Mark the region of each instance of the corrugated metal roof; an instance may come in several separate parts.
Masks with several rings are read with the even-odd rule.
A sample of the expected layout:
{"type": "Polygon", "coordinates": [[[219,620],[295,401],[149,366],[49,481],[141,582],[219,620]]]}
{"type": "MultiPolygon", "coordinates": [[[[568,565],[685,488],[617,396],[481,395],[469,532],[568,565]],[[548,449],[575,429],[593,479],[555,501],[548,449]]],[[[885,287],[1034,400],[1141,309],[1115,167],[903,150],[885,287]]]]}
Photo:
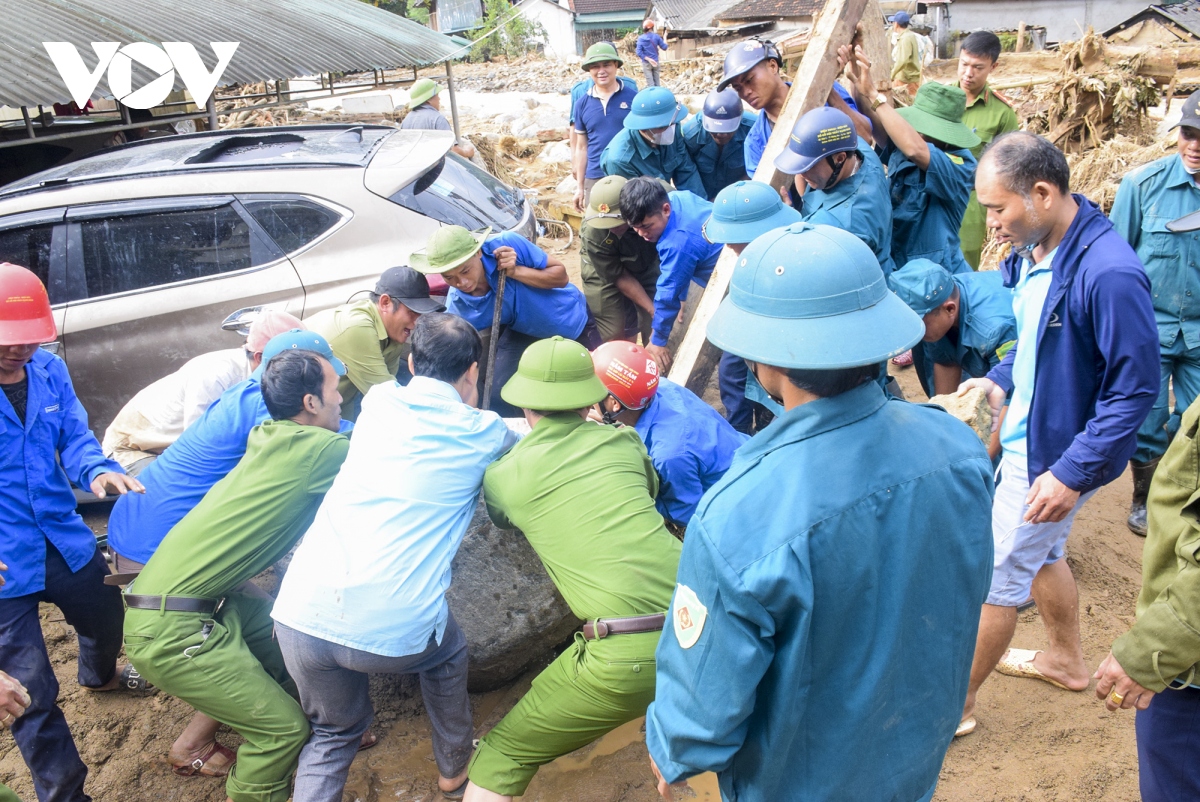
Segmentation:
{"type": "Polygon", "coordinates": [[[716,21],[720,14],[738,3],[740,0],[655,0],[653,7],[667,21],[669,29],[679,31],[704,30],[718,26],[716,21]]]}
{"type": "Polygon", "coordinates": [[[744,0],[720,15],[721,19],[729,20],[752,19],[762,19],[790,17],[815,16],[824,5],[824,0],[744,0]]]}
{"type": "Polygon", "coordinates": [[[1200,3],[1196,0],[1186,0],[1182,2],[1152,6],[1152,8],[1170,19],[1178,25],[1194,35],[1200,38],[1200,3]]]}
{"type": "MultiPolygon", "coordinates": [[[[209,42],[237,42],[241,43],[221,78],[221,85],[291,78],[323,72],[341,72],[435,64],[459,50],[448,37],[412,21],[357,0],[209,0],[200,2],[149,0],[4,0],[4,24],[0,29],[0,104],[15,106],[68,102],[71,96],[42,42],[71,42],[90,69],[97,59],[90,42],[191,42],[209,70],[217,63],[209,42]]],[[[92,98],[111,97],[106,79],[101,80],[92,98]]],[[[184,88],[176,74],[175,89],[184,88]]]]}
{"type": "Polygon", "coordinates": [[[574,0],[574,10],[580,14],[587,14],[608,12],[644,10],[648,7],[648,0],[574,0]]]}

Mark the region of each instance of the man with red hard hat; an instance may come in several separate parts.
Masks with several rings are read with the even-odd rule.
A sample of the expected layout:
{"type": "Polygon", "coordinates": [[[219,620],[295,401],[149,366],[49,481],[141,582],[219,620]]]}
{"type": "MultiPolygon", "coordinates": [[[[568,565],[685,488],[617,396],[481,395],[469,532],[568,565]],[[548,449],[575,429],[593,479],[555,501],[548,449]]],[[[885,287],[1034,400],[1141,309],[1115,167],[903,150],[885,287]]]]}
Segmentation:
{"type": "Polygon", "coordinates": [[[657,364],[644,349],[630,342],[612,341],[597,348],[592,354],[596,373],[610,394],[599,404],[605,420],[632,426],[642,438],[661,481],[655,505],[667,522],[685,528],[705,491],[725,474],[737,449],[750,437],[736,430],[712,407],[686,388],[659,376],[657,364]]]}
{"type": "Polygon", "coordinates": [[[34,273],[23,267],[3,262],[0,266],[0,437],[0,452],[8,456],[0,465],[0,560],[0,626],[0,667],[28,689],[29,704],[21,717],[0,719],[0,725],[8,726],[32,774],[35,791],[40,802],[82,802],[90,799],[83,790],[87,770],[78,753],[62,711],[55,703],[60,689],[46,649],[39,619],[39,602],[55,604],[79,637],[78,682],[91,690],[114,690],[126,678],[117,671],[117,657],[121,647],[123,610],[118,589],[102,582],[109,571],[92,532],[75,511],[76,503],[70,480],[103,498],[109,493],[143,492],[140,482],[125,475],[118,464],[104,458],[101,447],[88,427],[86,412],[77,398],[63,360],[38,346],[56,339],[57,331],[45,287],[34,273]]]}

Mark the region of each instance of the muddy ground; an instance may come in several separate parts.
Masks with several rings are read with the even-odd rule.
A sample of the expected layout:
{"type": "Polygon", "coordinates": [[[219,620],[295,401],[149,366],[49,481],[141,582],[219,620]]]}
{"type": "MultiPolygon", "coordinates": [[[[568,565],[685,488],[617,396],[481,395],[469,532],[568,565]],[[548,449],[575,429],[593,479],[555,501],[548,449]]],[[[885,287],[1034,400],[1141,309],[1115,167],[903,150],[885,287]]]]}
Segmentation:
{"type": "MultiPolygon", "coordinates": [[[[1073,800],[1132,802],[1138,799],[1136,755],[1132,714],[1109,714],[1090,692],[1072,694],[1035,681],[995,675],[980,692],[977,732],[952,744],[943,768],[936,802],[1067,802],[1073,800]]],[[[99,802],[219,802],[225,798],[222,780],[175,777],[163,758],[191,713],[186,705],[165,695],[90,694],[75,682],[76,640],[56,608],[42,607],[43,628],[62,690],[59,698],[83,758],[91,769],[86,790],[99,802]]],[[[1069,545],[1069,560],[1079,582],[1083,646],[1090,665],[1099,665],[1113,640],[1132,623],[1140,577],[1141,542],[1123,526],[1131,484],[1125,475],[1093,498],[1079,515],[1069,545]]],[[[372,681],[379,745],[355,759],[345,797],[348,802],[432,802],[438,799],[429,725],[414,681],[379,676],[372,681]]],[[[651,802],[656,799],[639,720],[541,770],[523,799],[533,802],[651,802]]],[[[529,686],[533,672],[506,689],[472,697],[476,723],[482,733],[495,724],[529,686]]],[[[0,731],[0,778],[28,802],[34,799],[29,774],[7,731],[0,731]]],[[[1045,633],[1035,608],[1021,615],[1014,644],[1028,649],[1045,646],[1045,633]]],[[[693,779],[695,799],[719,801],[713,775],[693,779]]],[[[911,369],[893,369],[909,398],[924,399],[911,369]]],[[[560,255],[574,281],[578,281],[577,241],[560,255]]],[[[105,530],[107,512],[94,509],[87,518],[98,534],[105,530]]],[[[565,245],[565,240],[543,240],[538,243],[552,254],[565,245]]],[[[227,730],[219,738],[233,748],[240,739],[227,730]]],[[[716,403],[715,380],[705,397],[716,403]]]]}

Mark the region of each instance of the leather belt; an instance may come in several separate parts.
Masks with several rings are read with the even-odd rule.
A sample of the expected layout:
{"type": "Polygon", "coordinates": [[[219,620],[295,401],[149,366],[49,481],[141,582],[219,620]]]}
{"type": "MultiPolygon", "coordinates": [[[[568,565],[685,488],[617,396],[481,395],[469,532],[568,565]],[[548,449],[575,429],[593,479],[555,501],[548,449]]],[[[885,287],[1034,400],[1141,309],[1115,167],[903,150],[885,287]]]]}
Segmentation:
{"type": "Polygon", "coordinates": [[[105,576],[103,581],[105,585],[116,586],[123,586],[129,584],[138,576],[138,572],[133,572],[129,573],[118,573],[105,576]]]}
{"type": "Polygon", "coordinates": [[[213,616],[220,607],[225,599],[217,599],[179,596],[166,596],[164,602],[164,596],[137,595],[125,593],[122,597],[127,608],[208,614],[213,616]]]}
{"type": "Polygon", "coordinates": [[[665,614],[660,613],[648,615],[603,619],[586,622],[583,626],[583,633],[586,640],[602,639],[610,635],[643,633],[663,630],[665,623],[665,614]]]}

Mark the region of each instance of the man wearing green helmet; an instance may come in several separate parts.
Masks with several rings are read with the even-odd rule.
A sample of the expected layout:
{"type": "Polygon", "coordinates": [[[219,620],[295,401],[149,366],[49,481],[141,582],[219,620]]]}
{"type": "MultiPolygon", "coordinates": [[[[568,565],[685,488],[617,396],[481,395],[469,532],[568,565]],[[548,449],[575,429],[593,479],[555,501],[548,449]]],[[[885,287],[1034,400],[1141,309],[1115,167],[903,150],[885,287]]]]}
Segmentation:
{"type": "Polygon", "coordinates": [[[923,322],[890,291],[870,248],[849,232],[829,226],[795,223],[762,235],[742,251],[731,277],[730,290],[706,330],[713,345],[746,359],[762,385],[786,410],[737,451],[727,472],[702,498],[688,528],[667,627],[657,650],[658,683],[646,720],[646,742],[664,797],[672,784],[704,771],[717,771],[723,799],[756,802],[799,799],[930,799],[961,714],[978,621],[971,605],[986,597],[991,569],[991,464],[979,438],[967,427],[938,408],[888,400],[876,381],[880,363],[920,341],[923,322]]]}
{"type": "MultiPolygon", "coordinates": [[[[422,78],[414,83],[410,90],[410,98],[407,105],[410,110],[401,123],[401,130],[419,129],[452,131],[450,124],[440,111],[440,88],[436,82],[428,78],[422,78]]],[[[475,148],[468,142],[461,140],[451,147],[452,151],[465,158],[472,159],[475,155],[475,148]]]]}
{"type": "Polygon", "coordinates": [[[573,202],[579,212],[588,205],[591,186],[606,174],[600,164],[601,156],[609,143],[622,129],[624,119],[630,112],[637,89],[636,82],[618,76],[618,71],[623,63],[611,42],[597,42],[589,47],[581,63],[581,68],[589,74],[591,86],[576,99],[572,91],[572,173],[579,184],[573,202]]]}
{"type": "Polygon", "coordinates": [[[501,390],[506,401],[521,408],[533,431],[485,471],[484,494],[490,515],[499,527],[520,530],[532,545],[569,607],[585,624],[571,646],[535,679],[529,692],[480,742],[470,764],[465,802],[495,802],[523,794],[539,767],[586,744],[643,714],[654,693],[655,653],[675,579],[681,543],[668,533],[655,507],[659,481],[647,452],[634,428],[601,425],[586,419],[591,408],[609,394],[595,373],[591,355],[577,343],[557,337],[533,343],[521,357],[519,369],[501,390]]]}
{"type": "Polygon", "coordinates": [[[589,309],[594,317],[601,341],[607,342],[616,339],[635,341],[640,332],[644,342],[649,342],[657,280],[659,275],[659,257],[655,244],[647,241],[628,225],[621,213],[618,195],[628,180],[621,176],[606,176],[593,185],[590,201],[580,228],[580,270],[589,309]]]}

